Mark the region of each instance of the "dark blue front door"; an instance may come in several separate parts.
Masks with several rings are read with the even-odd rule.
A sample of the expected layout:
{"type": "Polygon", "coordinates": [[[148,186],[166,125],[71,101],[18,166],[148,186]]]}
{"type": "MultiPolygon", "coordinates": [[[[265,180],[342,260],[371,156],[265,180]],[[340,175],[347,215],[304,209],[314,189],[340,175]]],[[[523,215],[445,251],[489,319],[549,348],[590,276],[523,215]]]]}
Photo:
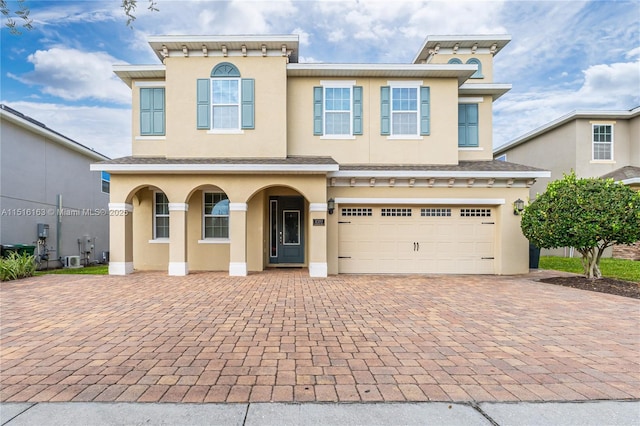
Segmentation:
{"type": "Polygon", "coordinates": [[[269,201],[270,221],[270,263],[275,264],[299,264],[304,263],[304,254],[305,250],[304,241],[304,201],[303,197],[285,196],[279,197],[271,197],[269,201]]]}

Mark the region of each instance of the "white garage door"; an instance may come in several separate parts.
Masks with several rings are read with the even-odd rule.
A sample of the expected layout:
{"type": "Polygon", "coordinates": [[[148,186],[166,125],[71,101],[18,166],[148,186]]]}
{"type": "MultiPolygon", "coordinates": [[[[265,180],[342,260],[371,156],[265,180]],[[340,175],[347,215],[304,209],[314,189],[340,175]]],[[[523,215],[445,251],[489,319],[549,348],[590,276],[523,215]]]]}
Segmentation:
{"type": "Polygon", "coordinates": [[[494,274],[495,211],[487,207],[441,207],[421,206],[401,207],[373,206],[369,207],[345,206],[339,210],[339,273],[446,273],[469,274],[494,274]]]}

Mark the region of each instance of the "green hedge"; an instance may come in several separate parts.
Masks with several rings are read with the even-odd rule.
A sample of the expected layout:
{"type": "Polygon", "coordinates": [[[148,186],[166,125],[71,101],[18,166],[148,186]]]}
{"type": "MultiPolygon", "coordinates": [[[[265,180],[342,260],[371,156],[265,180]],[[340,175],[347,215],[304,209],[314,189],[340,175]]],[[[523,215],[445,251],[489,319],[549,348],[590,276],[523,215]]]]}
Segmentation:
{"type": "Polygon", "coordinates": [[[33,276],[36,268],[35,257],[26,253],[19,254],[16,252],[12,252],[5,258],[0,258],[0,281],[8,281],[33,276]]]}

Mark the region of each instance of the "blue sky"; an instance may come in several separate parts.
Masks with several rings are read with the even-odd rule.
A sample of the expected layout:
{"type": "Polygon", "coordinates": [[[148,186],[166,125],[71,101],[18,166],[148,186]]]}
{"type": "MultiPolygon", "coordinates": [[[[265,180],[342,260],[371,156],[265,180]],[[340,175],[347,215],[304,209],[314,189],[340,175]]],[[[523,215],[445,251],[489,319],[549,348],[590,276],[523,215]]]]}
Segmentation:
{"type": "MultiPolygon", "coordinates": [[[[410,63],[428,35],[510,34],[513,40],[495,57],[494,82],[513,84],[513,89],[494,104],[494,146],[498,146],[573,110],[628,110],[640,105],[640,1],[434,1],[358,0],[300,1],[278,0],[252,1],[177,1],[157,0],[158,13],[146,11],[147,0],[140,0],[133,29],[128,28],[119,0],[93,1],[28,1],[35,29],[13,37],[5,27],[1,31],[0,101],[46,124],[51,128],[109,156],[118,157],[130,154],[131,135],[130,90],[112,72],[112,64],[155,64],[160,63],[146,41],[148,35],[300,34],[300,62],[410,63]]],[[[16,2],[8,2],[14,9],[16,2]]]]}

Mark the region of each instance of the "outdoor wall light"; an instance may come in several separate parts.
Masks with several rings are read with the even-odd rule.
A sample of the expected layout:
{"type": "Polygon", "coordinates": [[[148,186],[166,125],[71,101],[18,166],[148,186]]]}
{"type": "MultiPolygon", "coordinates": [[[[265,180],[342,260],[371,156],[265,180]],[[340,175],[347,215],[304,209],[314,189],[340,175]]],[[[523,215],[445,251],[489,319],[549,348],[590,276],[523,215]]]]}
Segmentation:
{"type": "Polygon", "coordinates": [[[514,215],[520,215],[524,209],[524,201],[519,198],[513,203],[514,211],[514,215]]]}
{"type": "Polygon", "coordinates": [[[333,213],[335,209],[335,200],[332,198],[330,198],[327,203],[328,212],[330,215],[333,214],[333,213]]]}

